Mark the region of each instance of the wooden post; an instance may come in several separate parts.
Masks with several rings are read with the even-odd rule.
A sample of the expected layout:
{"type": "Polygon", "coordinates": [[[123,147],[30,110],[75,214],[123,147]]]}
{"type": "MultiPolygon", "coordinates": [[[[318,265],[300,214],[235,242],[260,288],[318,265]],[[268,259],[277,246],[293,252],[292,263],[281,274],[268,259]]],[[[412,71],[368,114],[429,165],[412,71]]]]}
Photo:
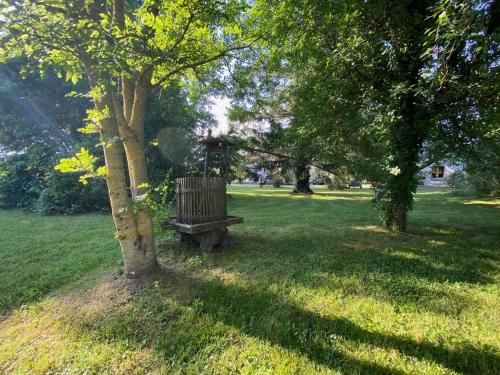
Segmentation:
{"type": "Polygon", "coordinates": [[[209,151],[208,147],[206,147],[205,152],[204,169],[204,177],[208,177],[209,165],[209,151]]]}

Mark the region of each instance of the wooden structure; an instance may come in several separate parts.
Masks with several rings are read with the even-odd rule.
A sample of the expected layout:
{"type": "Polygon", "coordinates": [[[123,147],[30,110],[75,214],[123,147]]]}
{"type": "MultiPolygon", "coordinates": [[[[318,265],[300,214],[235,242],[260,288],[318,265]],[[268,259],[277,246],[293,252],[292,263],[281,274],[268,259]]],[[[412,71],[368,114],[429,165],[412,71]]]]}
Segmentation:
{"type": "Polygon", "coordinates": [[[163,225],[168,229],[174,229],[181,233],[182,238],[191,240],[198,244],[201,250],[210,250],[217,245],[223,245],[228,233],[227,226],[244,222],[242,217],[227,216],[226,195],[226,184],[224,179],[220,177],[208,177],[209,171],[209,156],[211,151],[224,150],[226,146],[220,139],[212,137],[210,129],[206,138],[198,142],[205,146],[204,177],[186,177],[176,179],[176,198],[177,202],[176,217],[169,218],[163,225]]]}
{"type": "Polygon", "coordinates": [[[227,214],[226,201],[226,188],[225,180],[220,177],[187,177],[176,179],[176,190],[177,206],[176,215],[178,223],[187,224],[198,224],[222,220],[226,218],[227,214]]]}
{"type": "Polygon", "coordinates": [[[225,180],[220,177],[185,177],[176,179],[176,196],[177,202],[176,217],[169,218],[163,225],[167,228],[176,230],[182,234],[184,238],[188,238],[199,244],[200,249],[205,251],[210,250],[217,245],[223,245],[227,235],[227,226],[243,222],[243,218],[231,216],[227,216],[226,195],[226,187],[225,180]]]}
{"type": "Polygon", "coordinates": [[[212,136],[211,130],[209,128],[207,137],[199,141],[198,143],[205,146],[204,172],[204,177],[208,177],[209,173],[209,160],[210,152],[219,150],[220,151],[225,149],[227,145],[219,139],[212,136]]]}

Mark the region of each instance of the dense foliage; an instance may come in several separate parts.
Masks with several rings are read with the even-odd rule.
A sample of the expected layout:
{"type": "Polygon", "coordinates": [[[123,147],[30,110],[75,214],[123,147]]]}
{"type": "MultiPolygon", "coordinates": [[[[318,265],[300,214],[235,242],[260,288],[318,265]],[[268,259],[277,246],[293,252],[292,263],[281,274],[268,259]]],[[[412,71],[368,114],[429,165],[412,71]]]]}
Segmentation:
{"type": "MultiPolygon", "coordinates": [[[[79,178],[81,173],[64,174],[55,170],[60,158],[69,156],[81,147],[89,149],[102,163],[102,154],[96,146],[98,142],[97,136],[81,133],[78,129],[84,126],[85,111],[90,105],[86,97],[74,95],[70,84],[50,73],[41,77],[35,72],[26,72],[23,78],[19,73],[21,61],[1,65],[0,88],[0,146],[4,154],[0,164],[0,204],[4,207],[23,208],[48,214],[71,214],[110,209],[105,181],[101,178],[88,179],[84,185],[79,178]]],[[[165,89],[159,88],[152,93],[146,120],[146,150],[152,190],[153,205],[166,207],[173,201],[173,181],[175,177],[197,173],[202,168],[201,151],[197,147],[197,137],[195,131],[212,126],[214,120],[208,110],[209,102],[201,96],[188,93],[177,86],[170,86],[165,89]]]]}
{"type": "MultiPolygon", "coordinates": [[[[248,115],[255,121],[266,115],[286,117],[290,132],[300,145],[299,150],[312,160],[316,160],[330,166],[330,170],[348,169],[352,174],[366,178],[374,183],[384,222],[388,226],[406,230],[407,212],[411,209],[420,169],[448,156],[479,160],[474,152],[482,142],[494,143],[498,136],[498,100],[499,84],[498,43],[498,1],[412,1],[263,1],[256,2],[254,12],[265,37],[257,54],[247,56],[253,64],[243,64],[239,71],[244,73],[235,88],[235,105],[237,113],[248,115]]],[[[499,160],[498,148],[490,146],[492,160],[499,160]]]]}
{"type": "Polygon", "coordinates": [[[105,211],[109,210],[109,203],[106,190],[106,185],[104,179],[95,179],[86,184],[82,184],[80,180],[80,174],[64,174],[53,169],[59,158],[50,149],[32,146],[24,152],[5,157],[0,162],[0,206],[4,208],[22,208],[47,214],[74,214],[88,212],[105,211]]]}
{"type": "Polygon", "coordinates": [[[19,60],[0,65],[0,147],[3,153],[0,163],[0,206],[14,208],[23,208],[49,214],[69,214],[110,209],[104,180],[96,180],[90,185],[83,185],[75,175],[65,176],[54,169],[60,157],[67,156],[79,147],[84,146],[94,150],[94,145],[98,142],[97,137],[85,138],[77,129],[82,127],[86,109],[90,106],[88,101],[85,97],[71,95],[72,87],[51,73],[41,77],[37,73],[23,70],[22,66],[26,65],[26,61],[19,60]]]}
{"type": "Polygon", "coordinates": [[[35,206],[40,195],[45,167],[39,169],[30,159],[30,155],[22,154],[24,155],[16,155],[3,159],[0,163],[0,203],[3,208],[31,208],[35,206]]]}

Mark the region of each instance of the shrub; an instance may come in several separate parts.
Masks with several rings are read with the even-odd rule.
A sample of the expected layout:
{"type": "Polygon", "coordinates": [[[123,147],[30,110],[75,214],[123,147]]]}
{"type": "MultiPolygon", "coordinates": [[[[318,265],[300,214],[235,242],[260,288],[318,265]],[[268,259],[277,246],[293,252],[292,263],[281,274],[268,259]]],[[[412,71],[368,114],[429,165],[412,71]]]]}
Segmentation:
{"type": "Polygon", "coordinates": [[[347,187],[348,180],[349,179],[344,176],[338,175],[339,176],[335,175],[330,181],[331,182],[327,184],[327,188],[331,190],[342,190],[347,187]]]}
{"type": "Polygon", "coordinates": [[[499,180],[492,171],[480,171],[472,169],[466,173],[461,171],[453,173],[447,180],[448,185],[453,188],[453,194],[462,195],[460,194],[474,193],[480,195],[489,195],[491,194],[496,195],[500,194],[500,182],[499,180]]]}
{"type": "Polygon", "coordinates": [[[500,195],[500,143],[497,138],[485,139],[477,145],[475,158],[472,158],[466,162],[465,170],[467,174],[468,181],[475,192],[481,195],[500,195]]]}
{"type": "Polygon", "coordinates": [[[41,181],[39,176],[29,164],[26,155],[14,155],[3,160],[0,164],[0,206],[6,208],[29,208],[33,206],[39,198],[40,194],[41,181]]]}
{"type": "Polygon", "coordinates": [[[283,181],[284,184],[293,184],[294,178],[293,174],[288,170],[286,170],[281,174],[283,181]]]}
{"type": "Polygon", "coordinates": [[[467,177],[468,182],[472,187],[477,194],[484,195],[496,195],[500,194],[500,179],[495,175],[493,170],[487,170],[489,171],[481,170],[471,170],[467,177]]]}
{"type": "Polygon", "coordinates": [[[80,182],[78,174],[70,173],[62,173],[54,171],[48,178],[45,186],[35,206],[35,209],[46,215],[63,214],[75,214],[87,212],[104,211],[108,211],[110,207],[105,181],[104,180],[92,179],[85,185],[80,182]]]}
{"type": "Polygon", "coordinates": [[[272,178],[272,184],[273,188],[280,188],[283,182],[283,178],[281,176],[277,175],[273,175],[272,178]]]}
{"type": "Polygon", "coordinates": [[[447,183],[453,190],[452,189],[453,194],[463,194],[468,192],[472,190],[472,187],[469,181],[468,177],[464,172],[460,171],[456,171],[451,175],[447,178],[447,183]]]}
{"type": "Polygon", "coordinates": [[[148,190],[147,203],[148,205],[158,217],[165,217],[169,215],[169,209],[175,205],[175,190],[176,192],[175,173],[171,170],[165,174],[164,180],[148,190]]]}
{"type": "Polygon", "coordinates": [[[6,208],[22,208],[41,212],[45,214],[73,214],[86,212],[108,210],[109,206],[106,185],[104,180],[92,180],[85,186],[79,180],[79,174],[56,172],[53,167],[59,158],[50,148],[41,146],[33,146],[23,153],[19,153],[8,156],[0,161],[0,206],[6,208]]]}

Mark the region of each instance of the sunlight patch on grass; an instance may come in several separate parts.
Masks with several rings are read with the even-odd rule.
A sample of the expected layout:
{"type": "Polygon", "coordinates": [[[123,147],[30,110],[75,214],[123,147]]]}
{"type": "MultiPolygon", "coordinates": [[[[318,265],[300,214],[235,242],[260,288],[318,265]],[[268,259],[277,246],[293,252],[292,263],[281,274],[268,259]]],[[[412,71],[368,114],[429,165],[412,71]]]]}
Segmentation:
{"type": "Polygon", "coordinates": [[[478,205],[495,206],[496,208],[500,208],[500,199],[475,199],[473,200],[468,200],[463,203],[466,205],[478,205]]]}
{"type": "Polygon", "coordinates": [[[381,233],[386,234],[391,234],[391,231],[388,230],[382,226],[368,225],[366,226],[353,226],[352,229],[365,232],[381,233]]]}
{"type": "Polygon", "coordinates": [[[429,243],[433,246],[446,246],[447,244],[447,242],[438,240],[430,240],[429,243]]]}
{"type": "Polygon", "coordinates": [[[289,190],[238,186],[229,188],[229,214],[245,217],[245,223],[230,228],[228,247],[207,254],[175,242],[172,232],[156,234],[162,244],[160,257],[166,271],[148,283],[130,284],[119,278],[120,259],[111,218],[103,216],[45,217],[13,211],[0,211],[0,236],[5,239],[0,250],[0,281],[6,308],[0,323],[0,372],[20,374],[42,373],[147,374],[350,374],[393,373],[463,374],[467,373],[496,374],[500,371],[499,345],[500,259],[498,252],[500,218],[493,205],[465,204],[462,198],[453,201],[444,198],[445,190],[419,192],[414,211],[410,212],[409,234],[398,234],[383,229],[374,206],[368,202],[373,192],[355,190],[329,193],[322,187],[313,188],[320,193],[308,199],[294,199],[289,190]]]}
{"type": "Polygon", "coordinates": [[[449,188],[421,188],[417,189],[417,196],[422,196],[429,195],[427,196],[445,195],[449,194],[450,190],[449,188]]]}
{"type": "Polygon", "coordinates": [[[123,289],[111,285],[110,280],[99,283],[98,288],[88,291],[81,291],[52,297],[33,305],[19,309],[0,323],[2,334],[0,338],[0,370],[12,374],[77,373],[106,373],[123,374],[147,371],[152,368],[161,369],[161,358],[153,354],[151,350],[124,339],[102,340],[87,328],[93,322],[107,320],[130,308],[128,304],[128,295],[123,289]]]}
{"type": "Polygon", "coordinates": [[[342,191],[336,192],[323,192],[309,195],[307,194],[299,194],[286,191],[279,191],[271,193],[261,192],[244,192],[240,190],[231,190],[229,194],[236,196],[258,197],[275,198],[298,200],[323,200],[334,201],[338,200],[351,201],[369,201],[373,196],[357,196],[355,195],[349,196],[348,193],[342,191]]]}

